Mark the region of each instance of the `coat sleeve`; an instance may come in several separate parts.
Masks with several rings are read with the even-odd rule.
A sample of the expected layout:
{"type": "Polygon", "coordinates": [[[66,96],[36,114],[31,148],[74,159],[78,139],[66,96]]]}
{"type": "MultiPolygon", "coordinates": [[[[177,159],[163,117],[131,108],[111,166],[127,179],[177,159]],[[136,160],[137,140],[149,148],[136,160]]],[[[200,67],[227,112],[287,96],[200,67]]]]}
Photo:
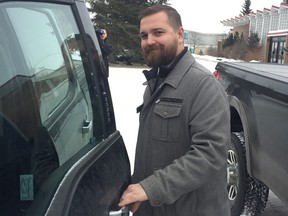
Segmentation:
{"type": "Polygon", "coordinates": [[[173,204],[178,198],[187,193],[194,191],[203,186],[216,175],[219,170],[223,170],[223,166],[227,166],[227,143],[230,139],[230,114],[229,107],[225,93],[219,83],[213,76],[208,75],[200,80],[193,96],[193,108],[190,109],[188,125],[190,133],[190,149],[181,157],[173,161],[173,163],[162,169],[157,170],[150,176],[140,182],[147,195],[152,206],[159,206],[163,204],[173,204]]]}

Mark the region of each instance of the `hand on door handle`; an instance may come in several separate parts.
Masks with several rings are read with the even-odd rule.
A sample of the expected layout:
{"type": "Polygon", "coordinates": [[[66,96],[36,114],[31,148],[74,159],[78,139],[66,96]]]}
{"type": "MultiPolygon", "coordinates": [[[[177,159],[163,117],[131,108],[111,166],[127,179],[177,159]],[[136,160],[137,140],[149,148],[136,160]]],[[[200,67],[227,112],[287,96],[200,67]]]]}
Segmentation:
{"type": "Polygon", "coordinates": [[[129,214],[129,210],[128,206],[125,206],[120,209],[121,210],[115,211],[111,211],[109,212],[109,216],[128,216],[129,214]]]}

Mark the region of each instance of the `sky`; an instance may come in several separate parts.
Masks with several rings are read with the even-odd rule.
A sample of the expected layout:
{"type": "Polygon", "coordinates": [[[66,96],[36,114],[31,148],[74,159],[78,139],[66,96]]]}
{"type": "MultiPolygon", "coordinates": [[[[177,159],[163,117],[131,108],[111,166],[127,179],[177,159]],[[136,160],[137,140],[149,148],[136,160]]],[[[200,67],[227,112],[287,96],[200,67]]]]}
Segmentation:
{"type": "MultiPolygon", "coordinates": [[[[246,0],[220,0],[216,1],[212,0],[169,0],[168,3],[177,10],[180,14],[182,19],[182,23],[185,30],[197,31],[204,33],[225,33],[229,31],[229,27],[224,27],[220,21],[232,18],[241,14],[242,7],[246,0]]],[[[251,5],[250,9],[254,12],[258,10],[263,11],[263,8],[271,9],[272,5],[276,6],[280,6],[282,0],[251,0],[251,5]]]]}

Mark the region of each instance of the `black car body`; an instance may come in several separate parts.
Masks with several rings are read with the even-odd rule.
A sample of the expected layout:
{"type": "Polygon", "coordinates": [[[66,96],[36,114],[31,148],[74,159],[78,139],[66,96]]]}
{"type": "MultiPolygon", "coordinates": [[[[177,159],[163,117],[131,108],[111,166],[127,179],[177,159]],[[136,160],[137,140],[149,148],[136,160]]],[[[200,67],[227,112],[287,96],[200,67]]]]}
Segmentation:
{"type": "Polygon", "coordinates": [[[130,167],[129,160],[121,134],[116,128],[113,107],[106,73],[97,38],[84,1],[65,0],[37,1],[6,1],[0,0],[0,216],[39,216],[43,215],[62,216],[117,215],[119,198],[130,181],[130,167]]]}

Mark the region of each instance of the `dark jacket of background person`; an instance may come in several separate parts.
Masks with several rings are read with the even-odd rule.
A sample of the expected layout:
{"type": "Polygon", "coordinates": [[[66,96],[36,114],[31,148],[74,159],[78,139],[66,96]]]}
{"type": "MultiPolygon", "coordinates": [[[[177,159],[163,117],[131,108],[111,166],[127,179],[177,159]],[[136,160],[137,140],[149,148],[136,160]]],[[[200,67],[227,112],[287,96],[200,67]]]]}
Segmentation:
{"type": "MultiPolygon", "coordinates": [[[[144,101],[140,113],[140,122],[136,153],[135,167],[133,177],[133,182],[139,182],[148,196],[149,200],[142,203],[139,209],[132,215],[139,216],[230,216],[230,206],[227,193],[227,155],[227,148],[230,138],[229,108],[225,93],[218,82],[209,71],[195,61],[193,56],[187,50],[172,69],[156,91],[151,95],[156,79],[152,71],[144,73],[149,82],[144,94],[144,101]]],[[[159,73],[166,73],[163,69],[159,73]]]]}
{"type": "Polygon", "coordinates": [[[106,30],[101,29],[97,29],[96,32],[97,38],[98,36],[99,46],[100,46],[103,58],[107,73],[107,76],[109,76],[109,68],[108,55],[112,53],[112,46],[108,41],[106,36],[103,40],[102,34],[107,34],[106,30]]]}

